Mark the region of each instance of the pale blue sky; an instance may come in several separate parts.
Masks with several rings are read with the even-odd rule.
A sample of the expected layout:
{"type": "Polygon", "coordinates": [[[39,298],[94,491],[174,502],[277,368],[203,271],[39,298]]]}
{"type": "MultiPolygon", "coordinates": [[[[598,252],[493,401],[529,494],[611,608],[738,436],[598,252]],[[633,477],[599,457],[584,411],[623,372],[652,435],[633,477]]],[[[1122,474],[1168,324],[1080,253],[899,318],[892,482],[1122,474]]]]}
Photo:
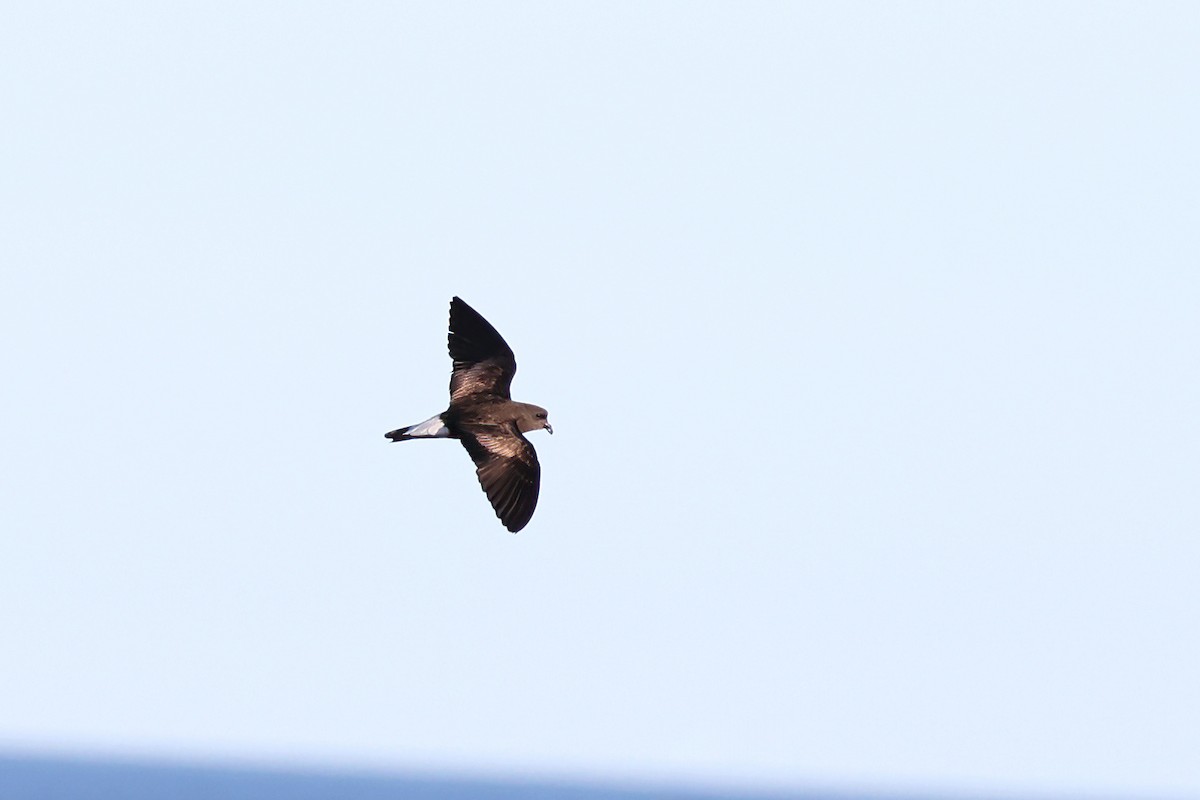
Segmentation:
{"type": "Polygon", "coordinates": [[[1200,314],[1200,8],[1193,4],[1015,3],[11,4],[0,32],[0,371],[0,531],[0,742],[10,746],[845,787],[1200,795],[1200,314]],[[543,461],[542,502],[529,528],[513,537],[496,522],[457,443],[388,444],[381,434],[441,411],[447,398],[446,307],[456,293],[496,324],[519,356],[515,397],[549,407],[557,435],[533,438],[543,461]]]}

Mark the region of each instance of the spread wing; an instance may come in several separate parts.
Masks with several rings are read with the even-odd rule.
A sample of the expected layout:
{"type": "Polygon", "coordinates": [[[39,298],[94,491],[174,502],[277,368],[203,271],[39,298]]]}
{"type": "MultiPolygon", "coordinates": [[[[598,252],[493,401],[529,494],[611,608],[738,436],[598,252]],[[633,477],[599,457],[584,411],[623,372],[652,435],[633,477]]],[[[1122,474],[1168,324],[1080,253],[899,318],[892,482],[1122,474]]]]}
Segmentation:
{"type": "Polygon", "coordinates": [[[462,428],[461,441],[476,465],[478,479],[498,517],[509,531],[515,533],[524,528],[531,518],[537,505],[540,482],[540,466],[534,448],[517,430],[514,424],[503,425],[473,425],[462,428]]]}
{"type": "Polygon", "coordinates": [[[517,367],[514,354],[495,328],[476,311],[458,297],[451,300],[448,342],[449,353],[454,362],[450,385],[451,405],[473,395],[494,395],[510,400],[510,386],[517,367]]]}

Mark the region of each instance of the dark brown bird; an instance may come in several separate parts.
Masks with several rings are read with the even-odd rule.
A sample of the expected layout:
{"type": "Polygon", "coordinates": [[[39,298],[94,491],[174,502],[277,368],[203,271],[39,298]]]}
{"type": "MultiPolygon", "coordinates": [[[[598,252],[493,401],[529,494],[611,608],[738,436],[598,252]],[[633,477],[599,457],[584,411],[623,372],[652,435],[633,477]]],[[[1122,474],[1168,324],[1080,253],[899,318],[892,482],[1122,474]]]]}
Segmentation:
{"type": "Polygon", "coordinates": [[[513,401],[510,396],[510,386],[516,370],[515,358],[511,349],[491,324],[460,298],[453,297],[450,306],[448,349],[453,362],[448,410],[424,422],[389,432],[384,436],[395,442],[424,438],[452,438],[460,440],[475,463],[479,480],[498,517],[508,530],[515,533],[525,527],[534,513],[539,495],[540,467],[535,450],[523,434],[536,429],[544,429],[553,434],[546,410],[538,406],[513,401]]]}

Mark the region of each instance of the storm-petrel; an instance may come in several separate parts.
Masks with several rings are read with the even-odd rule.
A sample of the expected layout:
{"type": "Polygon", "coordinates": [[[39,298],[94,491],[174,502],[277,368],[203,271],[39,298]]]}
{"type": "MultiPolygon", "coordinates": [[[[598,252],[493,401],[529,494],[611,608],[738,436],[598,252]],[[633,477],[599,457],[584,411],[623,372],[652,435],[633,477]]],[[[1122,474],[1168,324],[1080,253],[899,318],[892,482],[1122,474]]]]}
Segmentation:
{"type": "Polygon", "coordinates": [[[451,299],[448,346],[453,363],[448,410],[424,422],[389,432],[384,436],[395,442],[423,438],[452,438],[460,440],[476,465],[478,478],[498,517],[508,530],[515,533],[526,526],[534,512],[539,495],[540,467],[533,445],[521,434],[541,428],[553,433],[546,410],[536,405],[512,401],[510,386],[516,370],[515,355],[495,328],[458,296],[451,299]]]}

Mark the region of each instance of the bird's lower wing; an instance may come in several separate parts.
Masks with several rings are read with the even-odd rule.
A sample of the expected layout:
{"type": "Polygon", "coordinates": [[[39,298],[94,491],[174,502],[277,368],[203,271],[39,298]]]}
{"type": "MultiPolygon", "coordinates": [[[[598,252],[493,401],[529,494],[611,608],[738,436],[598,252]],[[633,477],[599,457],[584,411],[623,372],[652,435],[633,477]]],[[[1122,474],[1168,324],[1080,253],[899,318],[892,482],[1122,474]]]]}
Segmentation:
{"type": "Polygon", "coordinates": [[[513,428],[464,429],[461,440],[477,466],[477,476],[497,516],[509,531],[516,533],[527,525],[536,508],[540,485],[540,465],[532,445],[513,428]]]}

